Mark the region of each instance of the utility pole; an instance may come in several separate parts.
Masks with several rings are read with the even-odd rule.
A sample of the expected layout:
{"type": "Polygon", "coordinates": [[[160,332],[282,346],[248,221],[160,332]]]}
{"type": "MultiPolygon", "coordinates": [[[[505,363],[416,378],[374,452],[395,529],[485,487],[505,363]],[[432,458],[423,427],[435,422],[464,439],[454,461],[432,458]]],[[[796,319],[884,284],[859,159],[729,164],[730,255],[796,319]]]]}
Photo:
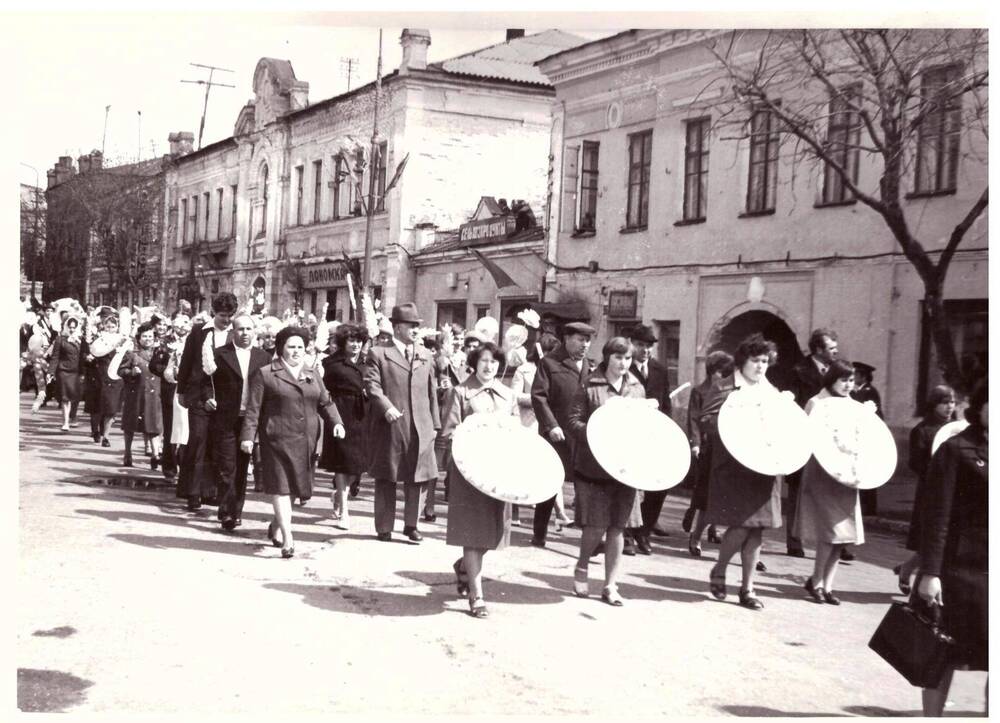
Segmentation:
{"type": "Polygon", "coordinates": [[[200,68],[209,69],[209,77],[207,81],[201,80],[181,80],[182,83],[189,83],[205,85],[205,93],[203,111],[200,123],[198,139],[198,149],[202,148],[202,141],[207,109],[209,94],[211,87],[215,86],[235,88],[235,85],[222,83],[213,82],[213,78],[215,70],[232,73],[235,71],[219,67],[194,63],[189,63],[189,65],[200,68]]]}
{"type": "Polygon", "coordinates": [[[358,72],[357,70],[358,60],[357,58],[347,57],[341,57],[340,61],[341,69],[341,74],[347,78],[347,92],[349,92],[351,88],[352,79],[357,76],[358,72]]]}
{"type": "Polygon", "coordinates": [[[375,89],[373,126],[369,167],[369,188],[365,234],[364,257],[362,284],[364,292],[371,298],[372,227],[375,210],[375,198],[378,144],[379,105],[380,101],[382,73],[382,29],[379,28],[379,44],[377,70],[375,89]]]}
{"type": "Polygon", "coordinates": [[[105,151],[105,147],[107,127],[108,117],[111,105],[107,105],[105,113],[104,128],[102,138],[101,152],[103,158],[105,151]]]}
{"type": "Polygon", "coordinates": [[[137,110],[138,126],[137,131],[138,135],[137,148],[137,155],[136,162],[139,162],[141,159],[141,121],[142,119],[141,110],[137,110]]]}

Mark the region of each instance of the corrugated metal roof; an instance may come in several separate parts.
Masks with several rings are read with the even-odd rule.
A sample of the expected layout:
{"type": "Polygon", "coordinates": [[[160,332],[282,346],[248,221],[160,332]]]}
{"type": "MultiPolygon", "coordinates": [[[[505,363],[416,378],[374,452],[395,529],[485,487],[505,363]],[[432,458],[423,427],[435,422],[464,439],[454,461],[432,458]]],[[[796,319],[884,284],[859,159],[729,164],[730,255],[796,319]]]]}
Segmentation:
{"type": "Polygon", "coordinates": [[[585,38],[558,30],[548,30],[537,34],[518,38],[437,63],[428,65],[448,73],[506,80],[517,82],[550,85],[546,76],[534,65],[536,61],[585,43],[585,38]]]}

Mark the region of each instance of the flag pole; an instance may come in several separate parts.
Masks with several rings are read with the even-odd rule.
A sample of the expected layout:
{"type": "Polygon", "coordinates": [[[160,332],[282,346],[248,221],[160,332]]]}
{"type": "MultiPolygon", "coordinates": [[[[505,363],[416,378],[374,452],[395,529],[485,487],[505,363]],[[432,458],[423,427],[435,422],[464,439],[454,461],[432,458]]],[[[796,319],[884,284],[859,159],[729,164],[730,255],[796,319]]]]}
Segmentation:
{"type": "Polygon", "coordinates": [[[379,28],[379,45],[375,91],[373,129],[371,141],[371,151],[369,163],[369,187],[365,233],[364,258],[362,274],[362,289],[373,303],[372,294],[372,227],[376,204],[375,198],[377,166],[378,144],[378,129],[382,74],[382,29],[379,28]]]}

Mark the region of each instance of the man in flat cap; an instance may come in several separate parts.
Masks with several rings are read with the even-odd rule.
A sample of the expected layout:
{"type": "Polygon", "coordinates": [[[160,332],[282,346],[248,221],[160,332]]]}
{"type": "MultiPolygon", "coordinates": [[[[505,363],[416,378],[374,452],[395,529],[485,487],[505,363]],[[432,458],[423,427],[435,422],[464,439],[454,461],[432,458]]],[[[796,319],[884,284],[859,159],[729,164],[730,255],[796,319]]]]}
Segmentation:
{"type": "MultiPolygon", "coordinates": [[[[532,407],[538,422],[538,431],[553,447],[559,456],[564,468],[564,480],[571,481],[573,456],[572,439],[567,433],[569,412],[576,393],[596,366],[586,355],[595,332],[594,328],[583,322],[572,322],[564,325],[562,331],[562,346],[542,358],[537,365],[537,372],[531,388],[532,407]]],[[[532,546],[545,547],[548,526],[555,501],[554,497],[535,505],[532,546]]]]}
{"type": "Polygon", "coordinates": [[[393,307],[389,320],[394,328],[391,343],[371,348],[365,367],[365,381],[371,400],[374,417],[371,436],[373,463],[370,473],[375,479],[375,499],[374,514],[377,537],[380,541],[390,541],[395,519],[397,481],[404,483],[404,535],[414,542],[423,540],[417,529],[419,512],[424,505],[428,482],[438,476],[434,444],[440,420],[434,364],[429,350],[422,344],[416,344],[416,332],[422,321],[413,302],[393,307]]]}
{"type": "MultiPolygon", "coordinates": [[[[639,324],[630,331],[629,337],[634,349],[631,372],[645,387],[647,398],[656,400],[659,411],[669,417],[671,413],[670,390],[667,369],[653,355],[657,338],[651,326],[639,324]]],[[[640,505],[642,521],[642,527],[626,529],[626,545],[631,539],[639,553],[647,555],[653,553],[649,542],[651,533],[664,538],[668,534],[657,523],[668,491],[643,491],[640,505]]]]}

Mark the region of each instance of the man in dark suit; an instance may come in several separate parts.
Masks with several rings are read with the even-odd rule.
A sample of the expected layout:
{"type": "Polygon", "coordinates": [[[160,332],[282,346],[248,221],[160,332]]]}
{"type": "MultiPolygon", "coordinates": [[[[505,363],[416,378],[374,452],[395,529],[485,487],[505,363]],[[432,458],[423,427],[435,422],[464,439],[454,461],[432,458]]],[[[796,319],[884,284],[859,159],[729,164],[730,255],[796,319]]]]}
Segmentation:
{"type": "Polygon", "coordinates": [[[205,407],[204,386],[206,377],[203,365],[203,348],[206,338],[211,337],[214,349],[218,349],[228,342],[231,318],[238,308],[236,297],[230,292],[222,292],[212,300],[213,321],[188,333],[178,370],[176,394],[180,405],[188,409],[189,432],[188,443],[182,460],[178,485],[178,496],[186,497],[188,509],[194,511],[201,507],[202,501],[217,498],[216,478],[210,462],[209,431],[209,417],[213,411],[205,407]]]}
{"type": "MultiPolygon", "coordinates": [[[[830,363],[839,357],[838,340],[835,332],[825,328],[818,328],[811,333],[808,345],[811,354],[794,367],[791,378],[792,391],[795,396],[796,403],[803,408],[810,399],[823,389],[823,378],[830,363]]],[[[805,556],[801,540],[792,534],[797,511],[801,470],[787,476],[788,490],[786,532],[787,555],[800,558],[805,556]]]]}
{"type": "MultiPolygon", "coordinates": [[[[562,331],[562,346],[539,360],[531,391],[532,407],[538,422],[538,431],[553,447],[562,461],[565,481],[571,481],[573,473],[573,457],[572,438],[567,434],[569,413],[576,393],[596,365],[586,355],[595,331],[593,327],[581,322],[573,322],[565,325],[562,331]]],[[[547,530],[556,497],[549,499],[535,505],[532,545],[543,548],[546,544],[547,530]]]]}
{"type": "Polygon", "coordinates": [[[271,362],[271,355],[254,346],[255,328],[253,319],[247,314],[238,314],[232,321],[231,341],[214,351],[215,372],[205,376],[205,408],[210,411],[209,434],[212,458],[221,491],[219,506],[221,526],[224,530],[231,531],[240,525],[246,491],[248,467],[252,456],[241,451],[239,440],[249,397],[249,380],[255,371],[271,362]]]}
{"type": "Polygon", "coordinates": [[[420,542],[422,537],[417,528],[418,516],[425,503],[428,483],[438,475],[434,446],[440,423],[435,367],[429,350],[422,344],[416,344],[416,331],[422,322],[412,302],[393,307],[389,321],[393,324],[393,338],[389,344],[371,347],[364,372],[374,416],[370,439],[373,462],[370,473],[375,479],[375,503],[374,514],[377,540],[390,541],[395,518],[397,481],[404,483],[404,535],[414,542],[420,542]]]}
{"type": "MultiPolygon", "coordinates": [[[[670,387],[666,368],[652,355],[657,339],[652,327],[645,325],[638,325],[628,334],[634,350],[631,372],[645,387],[647,398],[656,400],[660,412],[669,417],[671,413],[670,387]]],[[[643,491],[640,507],[643,521],[642,527],[626,529],[626,547],[630,542],[634,542],[634,548],[641,554],[652,555],[652,549],[649,541],[651,533],[663,537],[669,536],[657,523],[668,491],[643,491]]]]}

